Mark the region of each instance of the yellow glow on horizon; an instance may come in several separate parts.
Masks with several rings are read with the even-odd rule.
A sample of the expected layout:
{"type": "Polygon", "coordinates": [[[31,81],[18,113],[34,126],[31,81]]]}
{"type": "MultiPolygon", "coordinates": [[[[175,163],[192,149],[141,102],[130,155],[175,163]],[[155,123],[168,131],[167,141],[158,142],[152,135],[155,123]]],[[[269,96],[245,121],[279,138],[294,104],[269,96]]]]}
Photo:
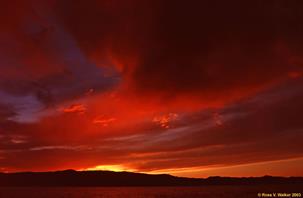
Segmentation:
{"type": "Polygon", "coordinates": [[[84,169],[84,170],[89,171],[95,171],[97,170],[108,171],[121,172],[126,171],[131,172],[135,172],[135,170],[133,169],[128,168],[122,165],[100,165],[93,167],[84,169]]]}
{"type": "Polygon", "coordinates": [[[233,165],[223,165],[195,167],[178,168],[170,169],[163,169],[146,172],[149,174],[171,174],[175,176],[187,177],[200,178],[206,178],[210,176],[215,176],[238,177],[248,177],[252,176],[259,177],[266,175],[277,176],[299,176],[303,174],[300,168],[303,161],[303,157],[293,158],[288,159],[259,162],[243,164],[233,165]]]}
{"type": "Polygon", "coordinates": [[[303,171],[301,171],[300,167],[303,162],[303,157],[293,158],[288,159],[259,162],[243,164],[229,165],[220,165],[204,166],[172,168],[151,170],[143,170],[127,167],[129,166],[115,164],[111,165],[100,165],[90,168],[80,169],[83,171],[96,171],[98,170],[119,172],[123,172],[123,171],[140,173],[153,174],[170,174],[176,176],[184,177],[201,178],[206,178],[210,176],[240,177],[248,177],[253,176],[257,177],[266,175],[279,176],[298,176],[303,175],[303,171]]]}

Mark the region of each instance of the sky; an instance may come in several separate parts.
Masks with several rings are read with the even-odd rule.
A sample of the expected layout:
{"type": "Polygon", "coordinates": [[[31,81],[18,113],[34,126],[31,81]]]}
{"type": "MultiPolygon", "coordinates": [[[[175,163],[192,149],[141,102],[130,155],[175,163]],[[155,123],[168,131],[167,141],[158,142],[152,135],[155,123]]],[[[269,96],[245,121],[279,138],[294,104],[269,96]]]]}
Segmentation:
{"type": "Polygon", "coordinates": [[[302,1],[259,0],[251,1],[213,1],[109,0],[2,0],[0,10],[0,172],[35,171],[48,171],[69,169],[82,170],[98,170],[131,171],[155,174],[164,173],[187,177],[230,176],[261,176],[265,175],[302,176],[303,154],[302,140],[303,136],[303,48],[302,1]]]}

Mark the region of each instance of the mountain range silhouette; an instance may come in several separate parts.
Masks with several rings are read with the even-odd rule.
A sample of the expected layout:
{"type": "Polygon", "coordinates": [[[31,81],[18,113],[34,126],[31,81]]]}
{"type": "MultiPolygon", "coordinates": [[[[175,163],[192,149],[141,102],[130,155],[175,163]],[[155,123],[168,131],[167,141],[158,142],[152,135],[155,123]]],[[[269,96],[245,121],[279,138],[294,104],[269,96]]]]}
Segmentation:
{"type": "Polygon", "coordinates": [[[178,177],[167,174],[154,175],[141,173],[125,172],[101,171],[86,171],[64,170],[65,171],[45,172],[29,172],[7,173],[0,173],[0,186],[191,186],[214,185],[234,185],[279,184],[303,185],[303,177],[275,177],[271,176],[255,177],[219,177],[219,176],[204,178],[194,178],[178,177]]]}

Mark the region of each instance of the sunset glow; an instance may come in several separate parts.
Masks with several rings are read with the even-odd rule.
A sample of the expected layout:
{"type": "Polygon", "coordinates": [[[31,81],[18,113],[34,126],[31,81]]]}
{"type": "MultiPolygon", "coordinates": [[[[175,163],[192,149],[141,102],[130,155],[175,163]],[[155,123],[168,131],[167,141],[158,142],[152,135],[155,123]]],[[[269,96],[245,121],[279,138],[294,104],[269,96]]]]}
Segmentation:
{"type": "Polygon", "coordinates": [[[126,0],[120,1],[98,0],[80,1],[43,0],[13,1],[5,0],[0,7],[0,172],[73,170],[98,170],[127,171],[156,174],[163,173],[191,177],[206,177],[214,175],[233,176],[257,176],[266,175],[303,176],[298,167],[303,165],[303,118],[303,44],[302,9],[292,1],[261,1],[257,3],[245,3],[241,1],[190,1],[126,0]]]}
{"type": "Polygon", "coordinates": [[[134,172],[134,170],[132,169],[127,168],[122,166],[123,165],[98,165],[98,166],[91,168],[80,169],[80,170],[93,171],[99,170],[104,171],[111,171],[120,172],[125,171],[134,172]]]}

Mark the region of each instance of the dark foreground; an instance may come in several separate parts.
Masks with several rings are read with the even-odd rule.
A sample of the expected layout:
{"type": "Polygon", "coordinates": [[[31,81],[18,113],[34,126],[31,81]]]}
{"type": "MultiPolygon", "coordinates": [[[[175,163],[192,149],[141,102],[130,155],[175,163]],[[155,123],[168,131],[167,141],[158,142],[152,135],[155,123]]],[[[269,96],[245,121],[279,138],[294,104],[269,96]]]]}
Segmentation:
{"type": "Polygon", "coordinates": [[[99,171],[80,171],[66,170],[68,171],[46,172],[1,173],[0,174],[0,198],[129,198],[150,198],[154,197],[161,198],[191,198],[202,197],[206,198],[210,197],[231,198],[239,197],[243,198],[268,197],[294,197],[298,198],[302,197],[303,185],[303,177],[273,177],[269,176],[259,177],[237,178],[227,177],[211,177],[204,179],[177,177],[165,174],[161,175],[152,175],[139,173],[123,172],[99,171]]]}
{"type": "MultiPolygon", "coordinates": [[[[262,193],[284,193],[290,197],[300,197],[300,193],[302,193],[303,187],[302,185],[247,185],[243,186],[219,185],[211,186],[189,187],[0,187],[0,197],[3,198],[129,198],[182,198],[194,198],[198,197],[209,198],[217,197],[224,198],[253,198],[262,197],[262,193]]],[[[278,197],[278,194],[275,195],[278,197]]]]}
{"type": "Polygon", "coordinates": [[[198,186],[221,185],[230,185],[235,186],[239,185],[243,186],[260,185],[268,186],[269,185],[286,185],[296,186],[303,185],[303,177],[273,177],[269,176],[259,177],[237,178],[227,177],[211,177],[204,179],[177,177],[165,174],[159,175],[152,175],[139,173],[123,172],[99,171],[81,171],[65,170],[67,171],[45,172],[34,172],[12,173],[0,173],[0,186],[5,187],[67,187],[71,186],[78,187],[94,187],[133,186],[198,186]]]}

